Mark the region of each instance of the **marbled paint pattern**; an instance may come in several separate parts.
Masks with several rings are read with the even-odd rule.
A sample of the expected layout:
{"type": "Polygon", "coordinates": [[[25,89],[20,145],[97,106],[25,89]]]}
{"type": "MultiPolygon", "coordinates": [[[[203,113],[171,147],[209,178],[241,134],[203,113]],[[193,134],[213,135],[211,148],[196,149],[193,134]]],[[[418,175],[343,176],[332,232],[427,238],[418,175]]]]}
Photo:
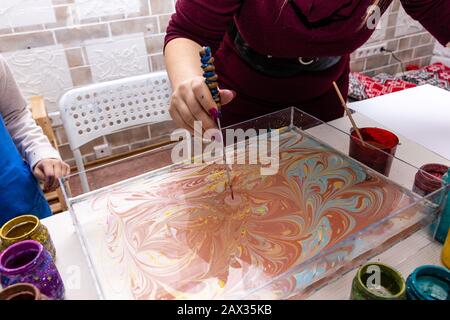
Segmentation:
{"type": "Polygon", "coordinates": [[[287,133],[280,137],[280,169],[277,175],[261,177],[258,165],[233,165],[233,183],[237,200],[231,202],[225,185],[226,179],[224,167],[219,165],[193,165],[180,168],[98,195],[91,202],[90,207],[93,212],[108,212],[106,239],[108,255],[126,288],[137,299],[238,299],[246,296],[293,268],[413,201],[399,187],[385,180],[301,134],[287,133]]]}

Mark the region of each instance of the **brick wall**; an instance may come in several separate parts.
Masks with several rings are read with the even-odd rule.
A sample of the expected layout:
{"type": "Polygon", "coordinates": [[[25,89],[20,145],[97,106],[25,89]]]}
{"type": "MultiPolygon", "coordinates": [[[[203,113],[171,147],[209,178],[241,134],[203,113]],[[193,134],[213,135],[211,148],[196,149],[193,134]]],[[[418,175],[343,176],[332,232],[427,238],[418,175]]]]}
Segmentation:
{"type": "MultiPolygon", "coordinates": [[[[8,7],[0,3],[0,53],[6,57],[25,96],[44,95],[49,113],[57,114],[57,102],[64,92],[78,86],[126,77],[164,69],[164,62],[162,54],[163,40],[167,24],[174,9],[174,0],[8,0],[8,7]]],[[[377,31],[367,45],[382,41],[388,41],[388,49],[396,51],[397,55],[407,64],[412,63],[422,65],[429,63],[434,45],[434,39],[420,26],[412,22],[400,8],[397,0],[384,17],[377,31]]],[[[82,151],[87,161],[94,160],[93,146],[107,142],[111,144],[114,153],[119,153],[147,145],[173,128],[172,123],[162,123],[129,130],[100,139],[85,146],[82,151]]],[[[401,71],[401,65],[387,54],[368,58],[352,60],[352,69],[371,75],[380,72],[395,73],[401,71]]],[[[73,158],[62,126],[55,126],[57,136],[63,158],[73,164],[73,158]]]]}
{"type": "MultiPolygon", "coordinates": [[[[93,83],[106,81],[165,69],[162,52],[164,35],[170,17],[174,10],[174,0],[8,0],[8,7],[0,2],[0,52],[8,61],[25,96],[40,95],[45,96],[47,109],[52,115],[58,111],[57,103],[62,94],[73,88],[93,83]]],[[[96,140],[81,149],[86,161],[94,160],[93,146],[107,142],[111,145],[113,153],[120,153],[142,147],[153,142],[160,136],[171,131],[173,127],[171,123],[163,123],[131,129],[96,140]]],[[[73,166],[74,162],[63,127],[55,125],[55,129],[62,156],[73,166]]]]}
{"type": "Polygon", "coordinates": [[[395,0],[381,20],[377,29],[369,41],[363,46],[367,47],[386,42],[388,50],[394,51],[395,56],[403,62],[401,63],[395,59],[393,55],[387,53],[362,59],[357,59],[355,52],[352,56],[351,69],[357,72],[362,72],[370,76],[384,72],[389,74],[393,74],[404,71],[406,66],[409,64],[424,66],[430,63],[436,41],[420,24],[409,17],[401,6],[399,0],[395,0]]]}

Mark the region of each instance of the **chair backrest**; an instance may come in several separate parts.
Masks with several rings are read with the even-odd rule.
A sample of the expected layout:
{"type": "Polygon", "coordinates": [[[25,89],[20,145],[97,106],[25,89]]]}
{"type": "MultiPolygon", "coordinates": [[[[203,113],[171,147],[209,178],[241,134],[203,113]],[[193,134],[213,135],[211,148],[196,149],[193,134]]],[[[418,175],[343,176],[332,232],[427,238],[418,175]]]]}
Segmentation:
{"type": "Polygon", "coordinates": [[[166,72],[157,72],[140,76],[132,77],[101,83],[86,86],[68,91],[60,100],[59,107],[62,120],[71,149],[74,150],[99,137],[134,126],[172,120],[168,111],[171,93],[171,86],[166,72]]]}

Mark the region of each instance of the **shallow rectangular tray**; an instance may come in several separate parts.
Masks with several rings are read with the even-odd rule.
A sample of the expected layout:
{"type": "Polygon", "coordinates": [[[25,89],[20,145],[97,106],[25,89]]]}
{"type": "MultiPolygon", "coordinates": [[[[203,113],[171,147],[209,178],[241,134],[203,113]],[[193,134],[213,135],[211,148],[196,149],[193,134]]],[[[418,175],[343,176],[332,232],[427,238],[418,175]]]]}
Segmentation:
{"type": "MultiPolygon", "coordinates": [[[[85,172],[89,178],[92,191],[83,194],[80,190],[77,175],[65,179],[67,201],[99,291],[100,297],[108,299],[283,299],[302,298],[369,258],[423,227],[435,221],[444,189],[424,199],[400,183],[381,175],[351,158],[343,151],[317,138],[317,131],[331,133],[335,139],[349,139],[347,134],[323,123],[296,109],[291,108],[237,125],[233,129],[263,128],[280,129],[280,169],[275,176],[261,176],[260,165],[233,165],[233,184],[237,199],[231,200],[227,187],[224,165],[201,165],[171,164],[170,157],[171,145],[131,158],[85,172]],[[121,175],[125,170],[129,176],[121,175]]],[[[415,174],[418,169],[398,159],[394,159],[394,176],[401,172],[407,175],[415,174]]],[[[243,155],[252,147],[248,143],[243,155]]]]}

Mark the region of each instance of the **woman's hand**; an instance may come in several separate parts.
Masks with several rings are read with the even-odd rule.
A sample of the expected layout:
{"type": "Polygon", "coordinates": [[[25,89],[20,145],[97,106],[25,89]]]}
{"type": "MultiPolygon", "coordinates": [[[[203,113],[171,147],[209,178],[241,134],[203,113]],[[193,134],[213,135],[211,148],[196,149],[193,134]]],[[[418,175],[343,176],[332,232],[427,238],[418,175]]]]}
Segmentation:
{"type": "MultiPolygon", "coordinates": [[[[211,109],[218,109],[207,86],[203,77],[199,76],[180,83],[173,93],[169,110],[172,117],[178,126],[188,130],[192,133],[194,133],[194,121],[201,121],[203,125],[203,130],[206,130],[216,128],[216,124],[211,115],[211,109]]],[[[220,90],[222,105],[226,105],[234,99],[236,93],[230,90],[220,90]]]]}
{"type": "Polygon", "coordinates": [[[70,174],[70,166],[61,160],[57,159],[43,159],[36,164],[33,171],[34,176],[40,181],[44,183],[44,192],[54,191],[58,186],[58,179],[69,174],[70,174]]]}

